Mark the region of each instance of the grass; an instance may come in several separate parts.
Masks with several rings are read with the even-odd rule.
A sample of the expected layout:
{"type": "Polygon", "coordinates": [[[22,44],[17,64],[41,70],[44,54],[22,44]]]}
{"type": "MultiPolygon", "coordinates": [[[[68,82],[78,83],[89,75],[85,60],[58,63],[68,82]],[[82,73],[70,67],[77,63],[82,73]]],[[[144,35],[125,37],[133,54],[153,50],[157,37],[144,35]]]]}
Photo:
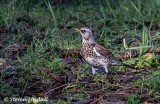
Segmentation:
{"type": "MultiPolygon", "coordinates": [[[[26,0],[13,0],[12,2],[6,1],[0,1],[0,48],[0,56],[7,61],[8,65],[11,65],[19,74],[15,74],[7,75],[5,71],[8,67],[2,67],[0,86],[1,99],[14,96],[21,97],[29,97],[27,96],[40,97],[48,96],[52,103],[69,103],[78,101],[82,101],[87,98],[94,99],[94,98],[99,99],[102,97],[106,102],[117,102],[112,100],[116,95],[118,100],[124,100],[129,104],[134,104],[143,103],[146,101],[154,103],[159,103],[159,73],[160,57],[159,52],[154,51],[160,44],[159,38],[160,32],[159,20],[160,16],[159,11],[160,1],[156,0],[150,1],[151,0],[141,1],[143,0],[129,1],[125,0],[119,1],[102,0],[98,1],[94,1],[90,0],[86,1],[76,0],[78,1],[70,0],[68,3],[60,4],[54,1],[42,1],[38,3],[36,1],[26,0]],[[81,36],[74,31],[74,27],[80,27],[82,26],[87,26],[92,28],[97,41],[99,43],[108,48],[116,57],[120,57],[125,62],[135,66],[137,69],[134,73],[134,70],[130,73],[127,68],[121,67],[114,67],[110,68],[110,72],[113,69],[131,74],[134,79],[137,75],[141,79],[125,82],[123,77],[118,74],[110,76],[106,80],[106,76],[101,74],[92,75],[88,74],[89,66],[85,63],[78,60],[82,60],[74,53],[70,54],[70,50],[81,49],[81,36]],[[123,88],[127,91],[130,87],[135,85],[139,86],[141,92],[131,92],[127,98],[125,95],[125,91],[120,92],[124,94],[122,99],[118,94],[112,95],[113,91],[119,89],[123,88]],[[148,60],[144,55],[146,53],[154,53],[152,58],[148,60]],[[127,52],[130,56],[127,60],[122,58],[122,53],[127,52]],[[21,46],[17,49],[11,47],[5,48],[9,46],[13,46],[13,44],[17,44],[21,46]],[[132,51],[136,51],[137,56],[134,59],[131,55],[132,51]],[[67,58],[71,57],[71,62],[67,60],[67,58]],[[134,46],[133,42],[139,44],[134,46]],[[146,69],[148,71],[143,71],[142,69],[146,69]],[[125,37],[125,41],[121,40],[125,37]]],[[[127,79],[129,77],[126,73],[127,79]]]]}

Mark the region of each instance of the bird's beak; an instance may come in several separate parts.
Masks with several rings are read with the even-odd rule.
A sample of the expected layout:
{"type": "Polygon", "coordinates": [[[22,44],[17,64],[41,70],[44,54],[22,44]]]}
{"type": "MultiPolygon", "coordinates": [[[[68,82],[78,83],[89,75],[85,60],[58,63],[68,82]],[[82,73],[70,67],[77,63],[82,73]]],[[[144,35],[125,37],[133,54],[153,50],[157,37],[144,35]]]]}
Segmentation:
{"type": "Polygon", "coordinates": [[[75,31],[80,32],[81,32],[81,30],[77,28],[75,28],[75,31]]]}

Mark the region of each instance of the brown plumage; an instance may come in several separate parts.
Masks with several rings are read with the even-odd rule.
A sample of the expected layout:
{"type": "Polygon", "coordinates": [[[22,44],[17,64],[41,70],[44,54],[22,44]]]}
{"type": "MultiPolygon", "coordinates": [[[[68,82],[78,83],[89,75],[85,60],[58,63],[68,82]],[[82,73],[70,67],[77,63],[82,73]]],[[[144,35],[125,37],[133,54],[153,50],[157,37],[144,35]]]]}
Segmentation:
{"type": "Polygon", "coordinates": [[[88,28],[84,27],[79,29],[74,29],[77,31],[81,34],[82,38],[82,43],[81,54],[82,56],[85,60],[92,68],[92,73],[94,74],[98,68],[103,67],[105,70],[107,74],[108,72],[108,67],[111,66],[116,65],[121,66],[119,65],[130,66],[123,63],[124,62],[117,61],[113,54],[105,48],[102,46],[97,44],[93,36],[92,31],[88,28]]]}
{"type": "Polygon", "coordinates": [[[105,57],[109,57],[114,58],[113,54],[102,46],[97,44],[95,46],[96,51],[100,54],[105,57]]]}

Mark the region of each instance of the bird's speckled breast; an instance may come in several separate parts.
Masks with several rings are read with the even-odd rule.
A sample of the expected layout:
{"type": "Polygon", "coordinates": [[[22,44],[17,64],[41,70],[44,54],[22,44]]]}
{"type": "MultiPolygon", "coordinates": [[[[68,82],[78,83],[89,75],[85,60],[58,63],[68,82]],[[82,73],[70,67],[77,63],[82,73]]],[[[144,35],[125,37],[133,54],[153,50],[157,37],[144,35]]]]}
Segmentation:
{"type": "Polygon", "coordinates": [[[86,62],[87,60],[87,63],[93,66],[101,67],[105,65],[107,62],[108,64],[108,59],[107,59],[102,56],[99,55],[101,54],[96,53],[95,50],[95,45],[92,45],[85,41],[83,41],[82,44],[81,53],[83,57],[85,60],[86,62]]]}
{"type": "Polygon", "coordinates": [[[83,42],[82,45],[81,52],[84,59],[88,57],[92,58],[96,57],[96,54],[93,50],[94,46],[86,42],[83,42]]]}
{"type": "Polygon", "coordinates": [[[86,43],[82,43],[83,47],[81,48],[81,52],[83,57],[87,63],[93,66],[99,67],[103,66],[102,65],[101,61],[104,59],[102,57],[98,56],[97,55],[94,51],[94,46],[90,44],[86,43]]]}

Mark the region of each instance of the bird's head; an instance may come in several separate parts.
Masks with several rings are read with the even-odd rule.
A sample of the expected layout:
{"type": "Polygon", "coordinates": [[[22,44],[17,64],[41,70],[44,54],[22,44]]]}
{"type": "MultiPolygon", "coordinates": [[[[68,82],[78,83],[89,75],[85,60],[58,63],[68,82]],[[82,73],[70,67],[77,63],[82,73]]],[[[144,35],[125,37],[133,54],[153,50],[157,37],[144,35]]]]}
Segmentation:
{"type": "Polygon", "coordinates": [[[96,43],[94,38],[93,35],[92,31],[88,28],[87,27],[84,27],[80,28],[75,28],[75,30],[81,34],[83,40],[87,41],[91,44],[95,44],[96,43]]]}

